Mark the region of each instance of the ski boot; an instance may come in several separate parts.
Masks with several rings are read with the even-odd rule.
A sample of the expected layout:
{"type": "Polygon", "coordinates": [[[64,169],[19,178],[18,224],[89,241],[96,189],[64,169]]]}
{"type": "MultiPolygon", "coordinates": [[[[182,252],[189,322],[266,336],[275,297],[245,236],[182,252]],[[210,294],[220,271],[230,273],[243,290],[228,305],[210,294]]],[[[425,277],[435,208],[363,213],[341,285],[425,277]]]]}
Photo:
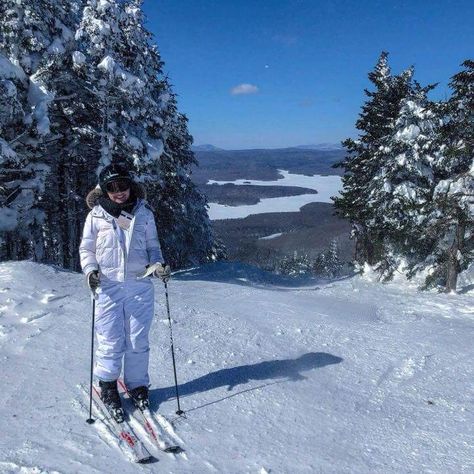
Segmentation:
{"type": "Polygon", "coordinates": [[[122,423],[124,420],[124,412],[122,407],[121,402],[120,396],[117,387],[117,381],[105,382],[107,381],[99,381],[99,386],[101,390],[100,398],[113,418],[118,422],[116,423],[122,423]]]}
{"type": "Polygon", "coordinates": [[[132,399],[135,406],[142,411],[149,408],[150,404],[149,405],[148,392],[149,392],[148,387],[144,386],[140,386],[128,391],[132,399]]]}

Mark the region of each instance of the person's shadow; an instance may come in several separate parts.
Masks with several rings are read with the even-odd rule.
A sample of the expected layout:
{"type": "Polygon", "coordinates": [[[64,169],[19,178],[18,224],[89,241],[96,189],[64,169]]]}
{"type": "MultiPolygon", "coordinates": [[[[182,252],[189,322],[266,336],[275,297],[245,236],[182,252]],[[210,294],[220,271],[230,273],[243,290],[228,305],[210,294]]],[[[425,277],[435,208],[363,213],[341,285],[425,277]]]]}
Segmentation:
{"type": "MultiPolygon", "coordinates": [[[[247,365],[223,369],[210,373],[188,382],[182,384],[178,387],[180,397],[208,391],[220,387],[227,386],[227,391],[232,391],[236,386],[246,384],[253,380],[268,381],[272,379],[281,379],[280,381],[298,381],[307,379],[300,373],[311,370],[342,362],[343,358],[326,353],[319,352],[305,354],[295,359],[267,361],[251,365],[247,365]]],[[[150,391],[150,398],[153,405],[157,407],[161,403],[176,397],[175,386],[159,388],[150,391]]],[[[248,388],[236,393],[240,393],[262,387],[263,386],[248,388]]],[[[265,385],[278,382],[269,382],[265,385]]]]}

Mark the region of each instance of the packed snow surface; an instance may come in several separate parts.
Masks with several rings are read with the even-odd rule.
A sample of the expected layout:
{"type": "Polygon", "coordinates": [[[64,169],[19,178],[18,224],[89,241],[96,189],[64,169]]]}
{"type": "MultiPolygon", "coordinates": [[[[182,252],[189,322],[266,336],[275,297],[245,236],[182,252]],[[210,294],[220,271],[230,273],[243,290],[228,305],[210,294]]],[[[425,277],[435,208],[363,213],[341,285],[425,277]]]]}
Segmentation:
{"type": "Polygon", "coordinates": [[[174,456],[150,449],[156,458],[152,464],[132,465],[115,446],[100,416],[93,426],[86,424],[87,402],[80,386],[88,386],[91,310],[82,275],[30,262],[5,262],[0,264],[0,354],[2,365],[0,472],[9,473],[250,473],[474,473],[473,359],[474,317],[472,291],[456,295],[421,293],[402,280],[386,285],[358,276],[337,281],[293,280],[271,276],[253,268],[235,264],[216,264],[178,273],[168,284],[182,408],[187,412],[184,419],[175,415],[176,408],[163,287],[156,281],[156,318],[151,333],[151,396],[153,408],[173,422],[174,434],[186,452],[174,456]]]}
{"type": "Polygon", "coordinates": [[[316,190],[319,194],[305,194],[294,196],[261,199],[257,204],[236,206],[231,206],[214,203],[209,203],[209,216],[211,220],[244,218],[252,214],[257,214],[273,212],[297,212],[305,205],[314,202],[318,202],[333,203],[331,196],[337,196],[342,188],[342,184],[341,177],[333,175],[327,176],[317,175],[309,176],[290,173],[284,170],[277,170],[283,178],[273,181],[251,180],[241,179],[233,181],[221,181],[209,180],[207,184],[214,184],[221,185],[230,183],[243,186],[247,185],[268,186],[291,186],[302,187],[316,190]]]}

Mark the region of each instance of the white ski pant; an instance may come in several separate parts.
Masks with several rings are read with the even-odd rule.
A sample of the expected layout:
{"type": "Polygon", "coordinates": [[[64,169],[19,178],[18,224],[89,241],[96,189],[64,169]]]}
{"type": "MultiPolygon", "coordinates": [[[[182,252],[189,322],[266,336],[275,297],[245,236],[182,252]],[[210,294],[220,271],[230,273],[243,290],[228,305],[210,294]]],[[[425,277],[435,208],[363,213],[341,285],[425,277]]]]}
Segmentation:
{"type": "Polygon", "coordinates": [[[133,280],[122,282],[104,282],[100,288],[96,305],[96,333],[98,344],[94,374],[99,379],[103,381],[112,381],[118,379],[123,368],[123,375],[125,383],[129,389],[149,385],[148,367],[149,363],[149,332],[154,312],[154,287],[150,279],[138,281],[133,280]]]}

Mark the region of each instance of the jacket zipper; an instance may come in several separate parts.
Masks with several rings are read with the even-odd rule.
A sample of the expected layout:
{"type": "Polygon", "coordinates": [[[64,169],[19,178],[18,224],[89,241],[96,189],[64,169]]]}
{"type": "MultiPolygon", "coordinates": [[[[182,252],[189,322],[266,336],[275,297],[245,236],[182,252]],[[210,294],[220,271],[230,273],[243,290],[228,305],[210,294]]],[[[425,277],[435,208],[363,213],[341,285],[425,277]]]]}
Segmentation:
{"type": "Polygon", "coordinates": [[[115,219],[113,219],[112,222],[113,227],[119,242],[120,246],[123,256],[123,279],[125,283],[126,278],[127,266],[127,260],[128,260],[124,242],[123,242],[122,238],[122,234],[118,231],[115,219]]]}

